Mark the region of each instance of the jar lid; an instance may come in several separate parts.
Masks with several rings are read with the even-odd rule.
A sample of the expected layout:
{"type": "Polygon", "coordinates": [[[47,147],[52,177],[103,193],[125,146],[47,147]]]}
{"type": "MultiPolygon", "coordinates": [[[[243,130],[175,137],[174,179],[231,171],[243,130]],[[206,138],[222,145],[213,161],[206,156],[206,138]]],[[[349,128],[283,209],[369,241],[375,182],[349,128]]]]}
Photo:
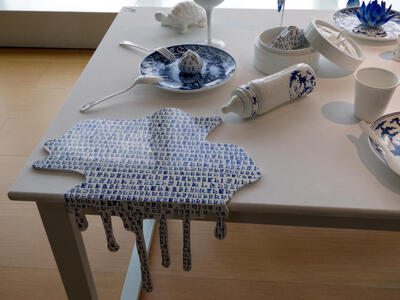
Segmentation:
{"type": "Polygon", "coordinates": [[[359,65],[363,62],[365,58],[360,48],[352,38],[344,32],[339,30],[331,24],[321,20],[312,20],[308,25],[304,31],[305,35],[311,46],[332,62],[350,71],[355,71],[359,65]]]}

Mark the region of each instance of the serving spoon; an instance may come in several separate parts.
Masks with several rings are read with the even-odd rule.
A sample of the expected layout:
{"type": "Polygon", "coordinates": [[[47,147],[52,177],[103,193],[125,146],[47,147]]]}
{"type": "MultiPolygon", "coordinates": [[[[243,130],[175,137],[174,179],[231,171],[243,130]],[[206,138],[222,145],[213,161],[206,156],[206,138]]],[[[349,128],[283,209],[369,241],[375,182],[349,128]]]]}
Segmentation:
{"type": "Polygon", "coordinates": [[[162,81],[163,79],[164,78],[158,76],[144,75],[139,75],[134,81],[132,85],[127,88],[109,95],[101,98],[90,101],[80,107],[80,112],[85,112],[94,106],[99,104],[113,97],[121,94],[131,89],[138,84],[154,84],[162,81]]]}
{"type": "Polygon", "coordinates": [[[374,142],[375,143],[384,150],[384,151],[383,155],[389,167],[396,173],[400,175],[400,163],[396,162],[395,156],[393,154],[388,147],[388,145],[377,135],[375,131],[371,129],[369,125],[364,121],[360,121],[360,126],[366,135],[370,137],[374,142]]]}

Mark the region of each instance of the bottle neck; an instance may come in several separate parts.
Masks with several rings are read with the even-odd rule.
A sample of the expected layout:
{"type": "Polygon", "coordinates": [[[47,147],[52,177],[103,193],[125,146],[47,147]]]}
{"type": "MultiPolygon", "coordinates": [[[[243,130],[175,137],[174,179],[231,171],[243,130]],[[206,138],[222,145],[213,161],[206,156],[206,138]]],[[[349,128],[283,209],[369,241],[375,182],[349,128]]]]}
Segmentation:
{"type": "Polygon", "coordinates": [[[259,98],[255,90],[248,84],[237,87],[232,93],[232,96],[236,96],[240,97],[243,103],[244,109],[243,113],[243,117],[250,118],[251,118],[257,115],[257,113],[259,105],[259,98]]]}

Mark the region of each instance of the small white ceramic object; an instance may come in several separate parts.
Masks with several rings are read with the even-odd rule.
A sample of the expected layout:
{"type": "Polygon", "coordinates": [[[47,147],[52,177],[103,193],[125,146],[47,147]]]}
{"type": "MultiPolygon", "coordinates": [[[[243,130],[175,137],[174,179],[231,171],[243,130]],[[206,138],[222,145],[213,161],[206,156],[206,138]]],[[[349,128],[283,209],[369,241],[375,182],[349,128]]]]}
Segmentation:
{"type": "Polygon", "coordinates": [[[359,70],[354,74],[355,80],[355,107],[354,109],[355,115],[359,120],[363,120],[368,122],[372,122],[379,117],[384,114],[385,111],[395,90],[399,83],[399,78],[393,72],[379,68],[364,68],[359,70]]]}
{"type": "Polygon", "coordinates": [[[309,65],[303,63],[292,66],[273,75],[251,81],[248,83],[237,88],[232,93],[231,101],[221,109],[224,114],[231,112],[238,114],[241,118],[250,118],[267,112],[281,105],[299,98],[312,92],[316,84],[316,77],[314,71],[309,65]]]}
{"type": "Polygon", "coordinates": [[[400,35],[399,33],[397,40],[397,42],[396,47],[394,51],[394,55],[393,59],[396,61],[399,61],[400,63],[400,35]]]}
{"type": "Polygon", "coordinates": [[[178,67],[181,72],[185,74],[195,74],[200,72],[202,68],[203,64],[203,61],[201,57],[195,52],[191,50],[187,50],[181,57],[178,62],[178,67]]]}
{"type": "Polygon", "coordinates": [[[314,70],[318,70],[319,66],[319,53],[310,47],[309,42],[305,42],[304,48],[293,50],[283,50],[275,48],[269,46],[269,43],[279,35],[286,27],[274,27],[263,32],[256,38],[254,52],[254,65],[257,69],[266,74],[273,74],[293,65],[301,63],[305,63],[312,67],[314,70]]]}
{"type": "Polygon", "coordinates": [[[186,33],[189,26],[195,26],[204,27],[206,24],[206,16],[205,12],[202,8],[192,1],[184,1],[177,4],[172,8],[170,12],[166,14],[162,12],[155,13],[155,19],[160,22],[162,26],[170,26],[178,29],[178,32],[182,33],[186,33]]]}
{"type": "Polygon", "coordinates": [[[327,22],[320,20],[312,20],[308,25],[304,31],[306,38],[310,43],[312,48],[316,50],[332,62],[349,71],[355,71],[365,58],[360,48],[351,37],[346,34],[327,22]]]}

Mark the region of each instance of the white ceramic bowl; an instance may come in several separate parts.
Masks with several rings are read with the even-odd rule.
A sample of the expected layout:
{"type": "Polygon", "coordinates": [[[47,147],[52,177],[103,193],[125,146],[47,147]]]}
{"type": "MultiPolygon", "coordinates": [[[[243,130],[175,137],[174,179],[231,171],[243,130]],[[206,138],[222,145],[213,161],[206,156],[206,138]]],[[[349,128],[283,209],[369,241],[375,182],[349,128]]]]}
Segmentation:
{"type": "Polygon", "coordinates": [[[256,38],[254,52],[254,66],[262,72],[269,75],[280,71],[290,66],[300,63],[305,63],[311,66],[316,71],[319,67],[319,52],[313,50],[308,44],[308,47],[300,49],[287,51],[267,46],[270,42],[279,35],[279,33],[286,27],[274,27],[263,32],[256,38]]]}

